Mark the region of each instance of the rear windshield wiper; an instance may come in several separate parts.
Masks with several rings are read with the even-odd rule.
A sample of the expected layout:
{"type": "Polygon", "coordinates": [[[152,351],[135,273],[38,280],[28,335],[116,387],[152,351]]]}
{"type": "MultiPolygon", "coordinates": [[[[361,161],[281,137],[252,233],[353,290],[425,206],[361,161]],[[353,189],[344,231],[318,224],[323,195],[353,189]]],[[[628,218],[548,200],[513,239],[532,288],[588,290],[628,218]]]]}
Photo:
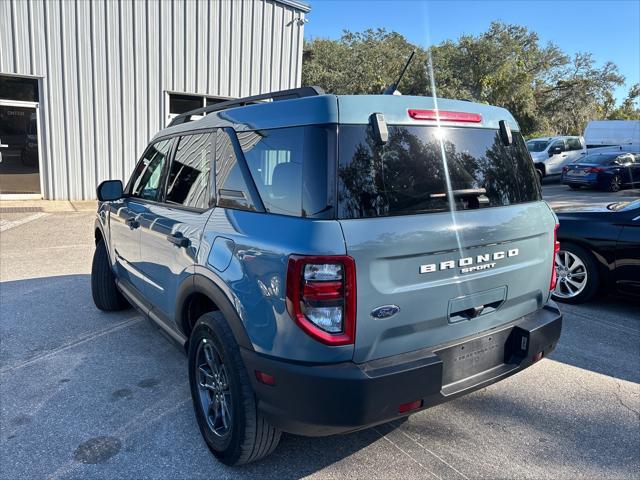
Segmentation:
{"type": "MultiPolygon", "coordinates": [[[[486,194],[486,189],[482,188],[475,189],[460,189],[451,191],[452,196],[456,197],[467,196],[478,196],[486,194]]],[[[446,198],[448,193],[444,193],[438,193],[430,194],[430,198],[446,198]]]]}

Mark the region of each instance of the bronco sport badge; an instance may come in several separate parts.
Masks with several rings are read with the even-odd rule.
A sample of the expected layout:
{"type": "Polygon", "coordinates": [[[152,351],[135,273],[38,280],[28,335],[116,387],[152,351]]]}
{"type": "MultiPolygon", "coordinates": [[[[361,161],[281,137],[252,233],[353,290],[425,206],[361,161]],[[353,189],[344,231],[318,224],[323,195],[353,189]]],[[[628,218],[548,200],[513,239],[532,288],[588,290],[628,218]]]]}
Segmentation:
{"type": "Polygon", "coordinates": [[[432,273],[438,270],[454,269],[456,266],[461,267],[460,273],[467,273],[494,268],[496,264],[495,260],[501,260],[505,258],[512,257],[519,255],[519,249],[515,248],[507,251],[498,251],[491,254],[481,254],[474,257],[470,257],[460,258],[457,262],[457,266],[455,260],[450,260],[442,261],[438,264],[428,264],[420,265],[420,274],[432,273]]]}

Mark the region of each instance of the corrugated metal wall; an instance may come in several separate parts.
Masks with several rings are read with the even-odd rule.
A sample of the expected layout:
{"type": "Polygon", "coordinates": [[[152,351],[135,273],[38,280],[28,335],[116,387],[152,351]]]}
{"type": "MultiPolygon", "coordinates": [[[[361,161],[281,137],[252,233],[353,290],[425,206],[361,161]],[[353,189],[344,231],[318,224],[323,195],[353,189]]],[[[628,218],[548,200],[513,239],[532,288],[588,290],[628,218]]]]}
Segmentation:
{"type": "Polygon", "coordinates": [[[43,196],[50,199],[95,199],[95,185],[106,178],[126,179],[151,136],[165,125],[165,91],[236,97],[296,87],[300,85],[303,33],[304,11],[297,8],[295,2],[260,0],[176,0],[171,2],[155,0],[0,0],[0,73],[42,76],[40,99],[43,196]]]}

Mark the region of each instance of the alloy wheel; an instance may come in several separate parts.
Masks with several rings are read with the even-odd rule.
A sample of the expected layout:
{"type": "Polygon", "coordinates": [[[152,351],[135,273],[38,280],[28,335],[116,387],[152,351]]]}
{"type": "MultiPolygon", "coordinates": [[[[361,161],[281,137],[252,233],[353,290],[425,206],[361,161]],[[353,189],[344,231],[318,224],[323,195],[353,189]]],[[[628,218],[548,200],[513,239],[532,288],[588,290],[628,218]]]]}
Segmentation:
{"type": "Polygon", "coordinates": [[[622,185],[621,179],[618,175],[614,175],[611,179],[610,184],[610,189],[612,192],[616,192],[620,190],[622,185]]]}
{"type": "Polygon", "coordinates": [[[555,265],[557,276],[556,287],[554,291],[555,296],[561,298],[572,298],[577,296],[585,289],[588,279],[588,273],[584,262],[577,256],[571,252],[566,250],[560,250],[555,257],[555,265]]]}
{"type": "Polygon", "coordinates": [[[197,375],[200,405],[210,429],[216,436],[225,438],[231,433],[233,417],[232,406],[232,398],[227,371],[218,351],[211,341],[204,339],[199,343],[196,359],[198,367],[197,375]]]}

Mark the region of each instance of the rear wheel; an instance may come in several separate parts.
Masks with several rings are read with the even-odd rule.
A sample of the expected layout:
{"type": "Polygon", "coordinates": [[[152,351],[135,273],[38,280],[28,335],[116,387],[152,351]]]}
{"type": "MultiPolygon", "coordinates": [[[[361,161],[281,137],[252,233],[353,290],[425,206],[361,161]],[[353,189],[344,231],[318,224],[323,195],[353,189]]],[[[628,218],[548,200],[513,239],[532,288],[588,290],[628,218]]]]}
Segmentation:
{"type": "Polygon", "coordinates": [[[219,311],[203,315],[198,321],[189,339],[189,380],[196,418],[202,435],[212,453],[222,462],[228,465],[238,465],[255,461],[271,453],[276,447],[282,433],[263,419],[257,408],[257,402],[237,344],[223,315],[219,311]]]}
{"type": "Polygon", "coordinates": [[[611,192],[617,192],[621,190],[622,186],[622,180],[620,176],[616,174],[611,177],[607,186],[607,190],[611,192]]]}
{"type": "Polygon", "coordinates": [[[103,240],[99,240],[96,246],[92,263],[91,282],[92,297],[97,308],[104,311],[115,311],[122,310],[129,307],[130,305],[118,289],[116,285],[115,276],[111,267],[106,247],[103,240]]]}
{"type": "Polygon", "coordinates": [[[567,303],[582,303],[591,299],[598,289],[599,283],[599,277],[596,263],[590,252],[577,245],[568,243],[566,244],[561,244],[561,250],[556,254],[555,261],[555,265],[557,276],[557,281],[553,296],[556,300],[567,303]]]}

